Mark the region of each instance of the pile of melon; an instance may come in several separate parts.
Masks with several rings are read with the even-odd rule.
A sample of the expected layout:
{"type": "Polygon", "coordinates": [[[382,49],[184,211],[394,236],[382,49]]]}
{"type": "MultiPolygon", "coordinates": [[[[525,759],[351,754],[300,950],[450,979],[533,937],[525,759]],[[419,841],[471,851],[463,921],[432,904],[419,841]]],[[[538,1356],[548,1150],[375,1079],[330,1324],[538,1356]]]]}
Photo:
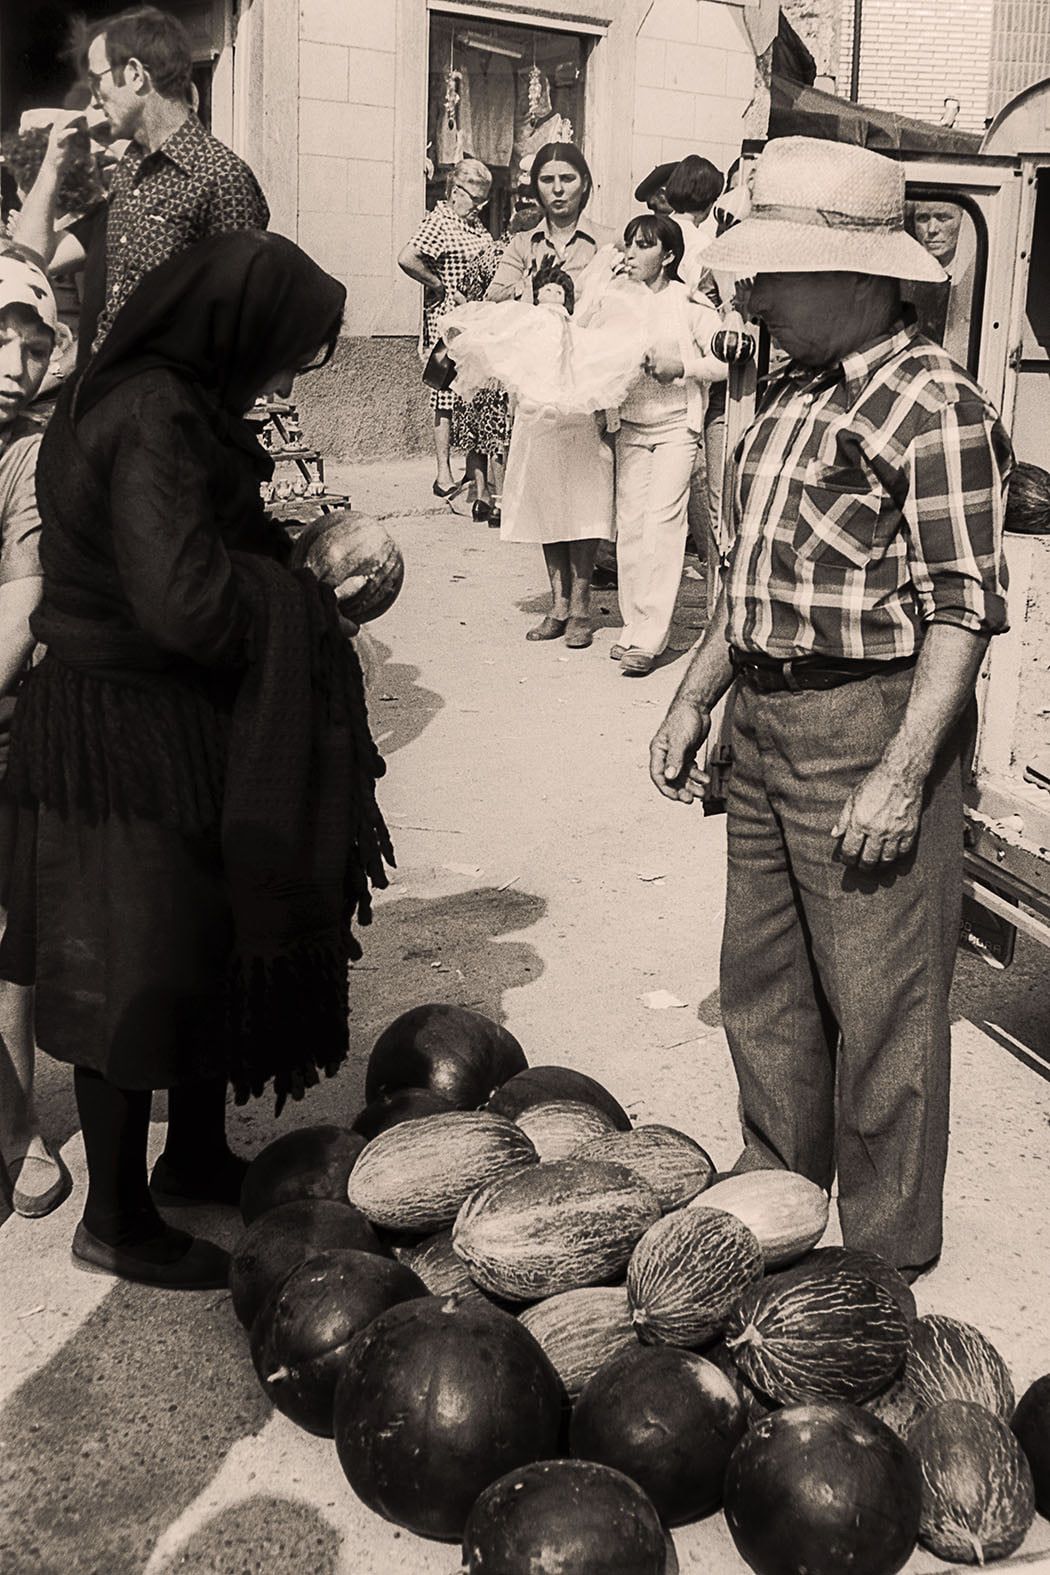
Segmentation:
{"type": "Polygon", "coordinates": [[[1004,1360],[978,1329],[943,1315],[918,1318],[909,1285],[876,1254],[818,1246],[828,1221],[828,1196],[793,1172],[764,1170],[721,1177],[697,1140],[666,1125],[637,1125],[598,1082],[562,1066],[529,1066],[518,1042],[495,1022],[464,1008],[430,1004],[404,1013],[381,1034],[369,1058],[365,1107],[350,1128],[312,1127],[280,1137],[252,1161],[241,1193],[246,1232],[232,1260],[231,1293],[259,1379],[273,1404],[301,1427],[332,1438],[347,1482],[369,1508],[419,1535],[462,1542],[466,1575],[663,1575],[675,1567],[666,1529],[721,1511],[744,1562],[759,1575],[894,1575],[919,1543],[950,1562],[985,1563],[1018,1549],[1037,1511],[1050,1515],[1050,1375],[1036,1381],[1018,1405],[1004,1360]]]}

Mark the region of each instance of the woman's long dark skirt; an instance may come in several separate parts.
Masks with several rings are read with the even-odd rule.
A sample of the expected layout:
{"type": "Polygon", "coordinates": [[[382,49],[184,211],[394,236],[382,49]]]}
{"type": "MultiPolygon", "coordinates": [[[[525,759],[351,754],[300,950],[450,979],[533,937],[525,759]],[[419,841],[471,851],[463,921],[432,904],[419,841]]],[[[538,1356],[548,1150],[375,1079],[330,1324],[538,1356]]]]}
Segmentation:
{"type": "Polygon", "coordinates": [[[159,823],[113,818],[95,825],[42,808],[35,812],[17,809],[11,852],[8,929],[0,946],[0,975],[36,985],[36,1034],[39,1047],[60,1061],[93,1069],[125,1089],[159,1089],[224,1074],[224,993],[233,938],[232,916],[223,880],[218,834],[192,838],[159,823]]]}

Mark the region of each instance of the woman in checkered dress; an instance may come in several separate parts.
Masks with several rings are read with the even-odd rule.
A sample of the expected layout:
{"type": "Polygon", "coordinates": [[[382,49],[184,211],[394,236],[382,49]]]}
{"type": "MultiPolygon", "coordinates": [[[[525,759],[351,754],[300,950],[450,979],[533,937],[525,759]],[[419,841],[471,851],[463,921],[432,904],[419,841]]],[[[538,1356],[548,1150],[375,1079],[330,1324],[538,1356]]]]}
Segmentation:
{"type": "MultiPolygon", "coordinates": [[[[446,197],[426,217],[397,260],[403,271],[424,286],[420,353],[425,362],[440,334],[439,319],[442,313],[469,299],[478,298],[479,262],[494,249],[494,242],[478,216],[491,190],[491,175],[486,166],[476,159],[463,159],[449,173],[446,197]]],[[[457,489],[450,467],[453,410],[457,401],[451,390],[430,394],[434,418],[437,473],[433,488],[436,495],[447,498],[457,489]]],[[[477,477],[482,494],[486,493],[484,456],[472,450],[467,456],[467,478],[477,477]]]]}

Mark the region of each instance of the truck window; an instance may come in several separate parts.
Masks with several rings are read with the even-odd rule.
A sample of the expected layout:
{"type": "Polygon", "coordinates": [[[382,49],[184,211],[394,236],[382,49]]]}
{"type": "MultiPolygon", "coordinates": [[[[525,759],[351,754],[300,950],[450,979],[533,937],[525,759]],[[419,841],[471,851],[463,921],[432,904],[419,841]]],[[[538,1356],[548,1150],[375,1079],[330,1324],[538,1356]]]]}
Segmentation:
{"type": "Polygon", "coordinates": [[[910,281],[905,284],[904,297],[915,305],[922,331],[942,345],[956,362],[974,372],[979,345],[980,286],[984,276],[985,258],[984,237],[965,198],[943,191],[921,191],[910,193],[906,206],[906,227],[944,268],[948,278],[942,283],[910,281]]]}

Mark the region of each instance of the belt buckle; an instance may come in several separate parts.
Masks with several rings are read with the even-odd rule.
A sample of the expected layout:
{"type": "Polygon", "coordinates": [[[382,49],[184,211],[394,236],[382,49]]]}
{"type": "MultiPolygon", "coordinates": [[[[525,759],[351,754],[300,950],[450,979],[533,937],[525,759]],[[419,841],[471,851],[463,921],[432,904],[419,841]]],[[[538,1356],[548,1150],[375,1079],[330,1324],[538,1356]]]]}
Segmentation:
{"type": "Polygon", "coordinates": [[[785,688],[792,693],[800,693],[803,687],[798,681],[794,673],[795,657],[784,661],[781,671],[783,676],[785,688]]]}

